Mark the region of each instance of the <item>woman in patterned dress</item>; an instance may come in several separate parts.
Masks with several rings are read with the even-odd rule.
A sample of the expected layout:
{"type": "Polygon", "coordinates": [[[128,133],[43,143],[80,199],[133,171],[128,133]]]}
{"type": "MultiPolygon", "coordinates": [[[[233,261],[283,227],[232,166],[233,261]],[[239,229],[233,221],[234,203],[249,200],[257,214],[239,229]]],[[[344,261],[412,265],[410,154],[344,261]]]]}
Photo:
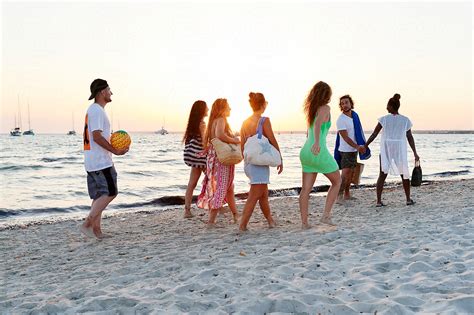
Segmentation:
{"type": "Polygon", "coordinates": [[[235,202],[233,182],[235,165],[222,165],[217,158],[216,152],[210,140],[217,137],[222,141],[227,143],[240,144],[239,137],[234,137],[226,118],[230,115],[231,109],[226,99],[220,98],[213,103],[206,133],[204,138],[203,145],[207,153],[205,176],[202,185],[202,190],[197,203],[198,207],[209,210],[208,228],[214,226],[218,212],[227,202],[233,215],[234,223],[238,222],[238,214],[235,202]]]}
{"type": "Polygon", "coordinates": [[[182,140],[185,145],[183,155],[185,164],[190,167],[191,167],[189,179],[185,196],[185,209],[184,218],[189,218],[193,217],[191,210],[191,203],[194,189],[195,189],[199,179],[206,166],[206,157],[203,153],[203,149],[202,140],[204,137],[206,126],[204,119],[208,114],[208,108],[206,102],[199,100],[193,104],[190,112],[186,130],[182,140]]]}

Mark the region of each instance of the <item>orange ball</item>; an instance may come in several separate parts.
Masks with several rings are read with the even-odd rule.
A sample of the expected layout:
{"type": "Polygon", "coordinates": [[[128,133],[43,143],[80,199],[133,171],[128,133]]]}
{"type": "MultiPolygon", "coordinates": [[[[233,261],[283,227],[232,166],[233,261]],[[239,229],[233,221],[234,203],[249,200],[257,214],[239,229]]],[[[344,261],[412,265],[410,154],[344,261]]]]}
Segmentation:
{"type": "Polygon", "coordinates": [[[116,149],[121,150],[129,147],[131,143],[131,139],[127,132],[123,130],[118,130],[111,135],[110,140],[111,145],[116,149]]]}

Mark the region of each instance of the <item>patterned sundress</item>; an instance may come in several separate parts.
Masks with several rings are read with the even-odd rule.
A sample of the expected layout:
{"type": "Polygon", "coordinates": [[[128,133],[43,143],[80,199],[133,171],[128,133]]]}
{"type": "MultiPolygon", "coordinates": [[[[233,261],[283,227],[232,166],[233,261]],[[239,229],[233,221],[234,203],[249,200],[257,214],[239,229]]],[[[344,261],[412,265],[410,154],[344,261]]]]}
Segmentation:
{"type": "Polygon", "coordinates": [[[235,165],[223,165],[218,161],[216,152],[212,144],[209,144],[207,154],[205,176],[202,183],[202,189],[200,195],[198,196],[197,207],[205,209],[216,209],[220,208],[227,203],[226,194],[233,184],[235,165]]]}

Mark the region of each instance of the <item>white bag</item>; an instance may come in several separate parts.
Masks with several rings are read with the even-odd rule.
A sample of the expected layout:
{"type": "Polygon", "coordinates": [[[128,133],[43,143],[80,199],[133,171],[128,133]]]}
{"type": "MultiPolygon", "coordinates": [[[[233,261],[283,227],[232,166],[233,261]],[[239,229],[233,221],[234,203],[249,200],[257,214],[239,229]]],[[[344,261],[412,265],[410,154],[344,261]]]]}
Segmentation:
{"type": "Polygon", "coordinates": [[[259,121],[257,129],[257,133],[253,136],[248,138],[244,146],[244,159],[246,163],[250,164],[275,167],[282,164],[281,156],[279,151],[274,147],[270,143],[268,139],[263,135],[263,123],[266,117],[262,117],[259,121]]]}

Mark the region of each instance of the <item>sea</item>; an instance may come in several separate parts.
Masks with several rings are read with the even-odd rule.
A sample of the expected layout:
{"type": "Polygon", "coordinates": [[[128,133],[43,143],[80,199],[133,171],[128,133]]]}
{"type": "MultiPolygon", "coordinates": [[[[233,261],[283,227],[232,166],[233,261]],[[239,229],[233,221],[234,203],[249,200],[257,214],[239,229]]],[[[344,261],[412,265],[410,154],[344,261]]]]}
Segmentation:
{"type": "MultiPolygon", "coordinates": [[[[8,226],[26,222],[84,217],[88,212],[91,202],[87,193],[86,176],[83,162],[82,139],[81,135],[74,136],[53,134],[39,134],[32,136],[14,137],[0,134],[0,226],[8,226]]],[[[187,185],[190,169],[183,162],[182,132],[163,135],[152,133],[131,133],[132,143],[130,150],[126,155],[112,157],[118,173],[119,196],[107,207],[107,213],[112,213],[141,210],[154,211],[163,211],[170,208],[182,207],[183,198],[187,185]]],[[[474,138],[472,133],[426,133],[414,134],[417,150],[420,158],[424,181],[438,181],[474,178],[474,138]]],[[[297,196],[301,183],[301,168],[299,160],[299,152],[306,139],[306,133],[288,133],[275,134],[284,159],[284,172],[278,175],[275,167],[271,169],[271,183],[269,187],[273,197],[284,196],[297,196]]],[[[371,144],[372,158],[363,162],[364,168],[360,183],[362,187],[375,185],[379,170],[379,137],[371,144]]],[[[243,162],[236,166],[234,185],[236,194],[248,192],[249,184],[243,170],[243,162]]],[[[322,174],[318,174],[315,186],[322,187],[330,183],[322,174]]],[[[329,150],[333,151],[335,140],[335,133],[329,133],[327,140],[329,150]]],[[[387,183],[400,182],[400,177],[388,175],[387,183]]],[[[413,155],[410,149],[408,154],[411,169],[414,165],[413,155]]],[[[202,175],[194,194],[198,195],[201,188],[202,175]]]]}

